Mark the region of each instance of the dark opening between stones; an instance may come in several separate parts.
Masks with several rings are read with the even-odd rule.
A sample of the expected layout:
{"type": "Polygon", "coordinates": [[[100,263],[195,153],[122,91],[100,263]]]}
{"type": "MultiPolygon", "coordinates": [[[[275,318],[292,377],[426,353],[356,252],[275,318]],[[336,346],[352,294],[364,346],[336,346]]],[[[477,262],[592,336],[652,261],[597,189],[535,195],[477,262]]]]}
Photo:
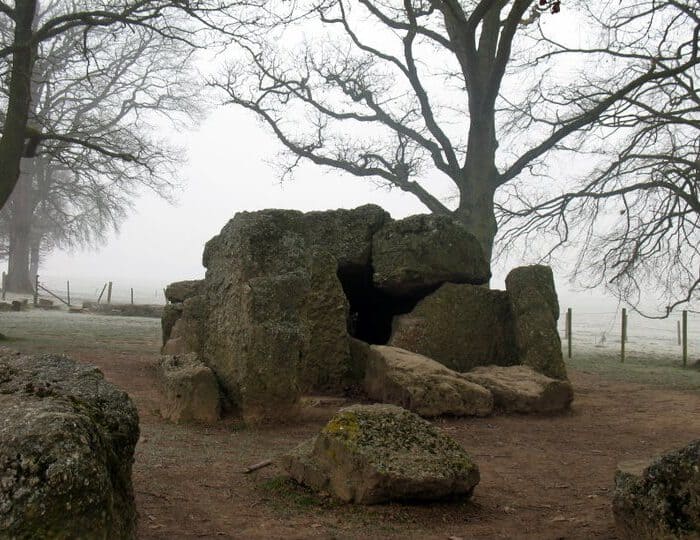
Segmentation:
{"type": "Polygon", "coordinates": [[[390,295],[376,288],[372,283],[372,267],[346,266],[338,269],[337,274],[350,305],[350,313],[348,319],[348,333],[352,336],[368,343],[382,345],[388,343],[391,336],[393,316],[411,312],[420,300],[434,291],[437,287],[430,288],[410,296],[398,297],[390,295]]]}

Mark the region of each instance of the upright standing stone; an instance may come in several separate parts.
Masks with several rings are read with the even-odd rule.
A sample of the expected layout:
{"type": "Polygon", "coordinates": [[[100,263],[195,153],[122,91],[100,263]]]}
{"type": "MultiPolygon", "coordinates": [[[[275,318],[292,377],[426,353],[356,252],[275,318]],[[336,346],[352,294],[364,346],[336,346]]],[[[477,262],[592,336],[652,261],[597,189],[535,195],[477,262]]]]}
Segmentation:
{"type": "Polygon", "coordinates": [[[480,365],[510,365],[519,363],[514,339],[513,318],[507,293],[471,285],[459,285],[447,283],[418,303],[411,313],[394,318],[394,328],[389,345],[418,353],[437,361],[451,369],[462,372],[480,365]]]}
{"type": "Polygon", "coordinates": [[[207,272],[203,288],[204,315],[199,330],[200,358],[214,370],[226,393],[236,405],[243,416],[251,420],[274,419],[294,414],[301,392],[341,390],[352,372],[347,327],[348,303],[338,276],[340,268],[369,266],[372,236],[389,218],[383,210],[373,205],[352,210],[304,213],[290,210],[269,210],[239,213],[206,245],[203,259],[207,272]]]}
{"type": "Polygon", "coordinates": [[[566,379],[567,375],[561,348],[561,341],[556,327],[559,314],[559,307],[551,268],[541,265],[535,265],[515,268],[506,277],[506,288],[511,300],[515,324],[515,335],[520,363],[531,367],[537,371],[553,378],[566,379]]]}

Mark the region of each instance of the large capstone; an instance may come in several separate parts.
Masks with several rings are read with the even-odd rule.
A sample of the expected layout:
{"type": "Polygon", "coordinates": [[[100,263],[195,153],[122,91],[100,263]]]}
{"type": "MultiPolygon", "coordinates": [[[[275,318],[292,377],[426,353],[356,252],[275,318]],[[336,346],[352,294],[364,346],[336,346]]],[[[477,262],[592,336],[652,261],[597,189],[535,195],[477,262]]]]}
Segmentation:
{"type": "Polygon", "coordinates": [[[644,460],[621,463],[615,475],[615,490],[613,500],[613,510],[618,536],[624,540],[691,539],[700,538],[700,440],[696,440],[684,447],[651,460],[644,460]]]}
{"type": "Polygon", "coordinates": [[[543,265],[535,265],[515,268],[506,276],[506,289],[510,297],[514,319],[514,332],[518,353],[519,363],[530,366],[535,370],[553,378],[563,379],[567,377],[562,353],[560,337],[556,327],[559,314],[559,307],[551,268],[543,265]]]}
{"type": "Polygon", "coordinates": [[[135,508],[131,474],[135,446],[139,436],[137,411],[127,394],[105,380],[97,368],[79,364],[65,356],[49,355],[30,357],[5,352],[0,355],[0,408],[2,415],[0,426],[0,537],[17,539],[58,538],[90,539],[97,538],[135,539],[137,514],[135,508]]]}
{"type": "Polygon", "coordinates": [[[394,330],[388,345],[413,351],[433,359],[454,370],[462,372],[480,365],[511,365],[519,363],[514,337],[513,318],[508,293],[470,285],[459,285],[447,283],[418,303],[411,313],[397,317],[394,322],[394,330]]]}
{"type": "Polygon", "coordinates": [[[374,237],[372,245],[373,280],[377,288],[394,296],[405,296],[418,298],[447,282],[455,283],[486,284],[490,277],[489,264],[477,239],[462,225],[449,216],[427,215],[415,215],[404,219],[392,222],[383,227],[374,237]]]}
{"type": "Polygon", "coordinates": [[[282,465],[294,479],[316,490],[330,493],[344,501],[365,504],[372,504],[400,500],[432,500],[457,496],[470,497],[479,480],[479,470],[469,455],[458,443],[441,432],[434,426],[413,413],[392,405],[354,405],[340,410],[328,423],[316,437],[304,443],[282,458],[282,465]]]}
{"type": "Polygon", "coordinates": [[[394,347],[372,345],[367,360],[364,388],[369,398],[377,401],[398,405],[426,417],[443,415],[464,416],[487,416],[493,411],[494,401],[491,392],[482,386],[470,381],[439,363],[422,355],[394,347]]]}

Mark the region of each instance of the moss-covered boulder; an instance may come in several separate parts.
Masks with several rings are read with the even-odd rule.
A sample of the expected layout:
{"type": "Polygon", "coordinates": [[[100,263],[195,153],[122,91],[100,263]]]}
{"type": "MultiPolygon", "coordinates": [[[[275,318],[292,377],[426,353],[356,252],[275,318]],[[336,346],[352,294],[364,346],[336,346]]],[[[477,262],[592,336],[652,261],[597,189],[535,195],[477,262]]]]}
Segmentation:
{"type": "Polygon", "coordinates": [[[487,283],[490,277],[489,264],[477,239],[462,225],[448,216],[430,215],[415,215],[386,224],[373,238],[372,247],[373,280],[376,287],[390,294],[398,296],[417,296],[434,289],[445,282],[458,283],[481,284],[487,283]]]}
{"type": "Polygon", "coordinates": [[[531,413],[550,413],[562,411],[569,408],[573,400],[573,388],[569,381],[551,378],[535,371],[528,366],[484,366],[475,368],[471,371],[460,375],[466,379],[488,389],[493,395],[495,408],[502,412],[531,413]]]}
{"type": "Polygon", "coordinates": [[[505,291],[492,290],[472,285],[459,285],[447,283],[418,303],[411,313],[395,317],[393,332],[388,345],[401,348],[421,354],[439,362],[453,370],[462,372],[481,365],[511,365],[519,363],[515,340],[512,311],[509,296],[505,291]]]}
{"type": "Polygon", "coordinates": [[[480,480],[478,467],[464,449],[455,441],[415,414],[393,405],[355,405],[340,410],[328,423],[316,437],[304,443],[282,458],[282,465],[294,479],[317,490],[330,493],[344,501],[366,504],[405,500],[433,500],[456,496],[469,497],[480,480]]]}
{"type": "Polygon", "coordinates": [[[700,440],[695,440],[684,447],[653,459],[622,463],[618,466],[615,476],[615,490],[613,500],[613,510],[618,535],[622,540],[700,539],[700,440]]]}
{"type": "Polygon", "coordinates": [[[559,379],[566,379],[567,375],[562,353],[560,337],[557,328],[557,322],[559,315],[559,308],[552,271],[550,267],[541,265],[533,265],[514,268],[506,278],[506,288],[511,301],[514,320],[514,330],[518,353],[519,363],[530,366],[535,370],[548,376],[559,379]]]}
{"type": "Polygon", "coordinates": [[[482,386],[470,381],[439,363],[422,355],[394,347],[372,345],[367,360],[364,387],[367,394],[373,400],[398,405],[425,417],[444,415],[463,416],[486,416],[493,412],[494,400],[491,392],[482,386]]]}
{"type": "Polygon", "coordinates": [[[96,368],[79,364],[65,356],[47,355],[32,357],[3,353],[0,357],[0,498],[0,537],[16,539],[135,539],[137,514],[135,507],[131,477],[134,449],[139,436],[137,411],[126,393],[104,380],[102,373],[96,368]]]}

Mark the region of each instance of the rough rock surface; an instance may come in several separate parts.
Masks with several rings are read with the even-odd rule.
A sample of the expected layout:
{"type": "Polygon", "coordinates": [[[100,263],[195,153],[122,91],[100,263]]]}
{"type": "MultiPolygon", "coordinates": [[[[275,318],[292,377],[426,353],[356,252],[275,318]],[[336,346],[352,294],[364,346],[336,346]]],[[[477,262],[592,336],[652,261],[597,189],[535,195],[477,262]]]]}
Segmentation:
{"type": "Polygon", "coordinates": [[[464,378],[488,389],[493,395],[495,407],[504,412],[530,413],[534,412],[539,413],[557,412],[568,409],[573,399],[573,390],[571,385],[568,381],[550,378],[540,373],[536,372],[528,366],[485,366],[475,368],[471,371],[461,374],[464,378]]]}
{"type": "Polygon", "coordinates": [[[396,500],[432,500],[454,496],[469,497],[480,480],[478,467],[459,444],[413,413],[392,405],[354,405],[340,410],[328,423],[316,437],[304,443],[282,458],[282,465],[294,479],[317,490],[329,492],[344,501],[366,504],[373,504],[396,500]]]}
{"type": "Polygon", "coordinates": [[[370,352],[370,345],[364,341],[351,337],[349,339],[349,346],[351,359],[350,380],[353,383],[363,383],[365,376],[368,359],[370,352]]]}
{"type": "Polygon", "coordinates": [[[182,303],[187,299],[200,293],[203,280],[185,280],[172,283],[167,286],[165,292],[165,296],[168,301],[174,303],[182,303]]]}
{"type": "Polygon", "coordinates": [[[183,308],[183,304],[179,303],[177,304],[168,304],[164,306],[161,320],[162,338],[162,344],[165,345],[170,338],[172,330],[178,319],[182,316],[183,308]]]}
{"type": "Polygon", "coordinates": [[[456,416],[486,416],[493,412],[494,399],[490,391],[479,385],[464,379],[460,374],[431,359],[416,353],[393,347],[372,345],[367,361],[364,387],[368,397],[374,400],[401,406],[422,416],[430,417],[448,414],[456,416]]]}
{"type": "Polygon", "coordinates": [[[490,275],[490,269],[478,240],[460,224],[448,216],[428,215],[415,215],[385,225],[373,238],[372,247],[372,262],[374,269],[373,283],[380,289],[393,295],[402,296],[411,296],[429,291],[446,282],[459,283],[482,284],[488,282],[490,275]]]}
{"type": "Polygon", "coordinates": [[[506,289],[510,296],[514,320],[515,336],[520,362],[550,377],[561,379],[567,378],[561,347],[561,342],[556,324],[559,316],[559,307],[551,268],[547,266],[534,265],[515,268],[506,276],[506,289]]]}
{"type": "Polygon", "coordinates": [[[613,511],[619,537],[626,540],[689,539],[700,539],[700,440],[696,440],[684,447],[649,461],[640,461],[623,463],[618,466],[615,477],[615,490],[613,500],[613,511]]]}
{"type": "Polygon", "coordinates": [[[427,356],[456,371],[463,372],[480,365],[511,365],[519,363],[514,337],[513,320],[509,298],[506,292],[470,285],[445,284],[436,291],[419,302],[411,313],[397,317],[394,321],[394,329],[388,345],[401,348],[427,356]]]}
{"type": "Polygon", "coordinates": [[[226,393],[240,409],[241,414],[249,420],[270,419],[293,414],[301,392],[309,390],[341,390],[345,384],[345,374],[350,371],[350,355],[347,332],[348,303],[337,275],[340,266],[369,264],[372,236],[390,217],[375,205],[355,209],[304,214],[289,210],[268,210],[252,213],[240,212],[206,245],[203,258],[207,271],[203,292],[205,309],[200,332],[201,359],[214,370],[226,393]]]}
{"type": "Polygon", "coordinates": [[[162,357],[159,364],[159,372],[164,398],[161,408],[161,415],[165,418],[176,423],[189,422],[195,422],[212,423],[219,419],[221,410],[219,387],[213,372],[200,361],[195,353],[162,357]]]}
{"type": "Polygon", "coordinates": [[[92,539],[97,538],[135,539],[137,517],[133,495],[131,472],[135,446],[139,436],[137,411],[127,394],[105,380],[97,368],[79,364],[65,356],[47,355],[28,357],[2,351],[0,355],[0,482],[0,537],[21,539],[50,538],[92,539]]]}
{"type": "Polygon", "coordinates": [[[171,306],[179,306],[180,310],[180,314],[179,318],[175,320],[168,334],[168,339],[164,345],[161,352],[165,355],[182,354],[192,352],[201,353],[201,339],[206,311],[204,297],[200,294],[187,299],[181,304],[174,304],[171,306]]]}

